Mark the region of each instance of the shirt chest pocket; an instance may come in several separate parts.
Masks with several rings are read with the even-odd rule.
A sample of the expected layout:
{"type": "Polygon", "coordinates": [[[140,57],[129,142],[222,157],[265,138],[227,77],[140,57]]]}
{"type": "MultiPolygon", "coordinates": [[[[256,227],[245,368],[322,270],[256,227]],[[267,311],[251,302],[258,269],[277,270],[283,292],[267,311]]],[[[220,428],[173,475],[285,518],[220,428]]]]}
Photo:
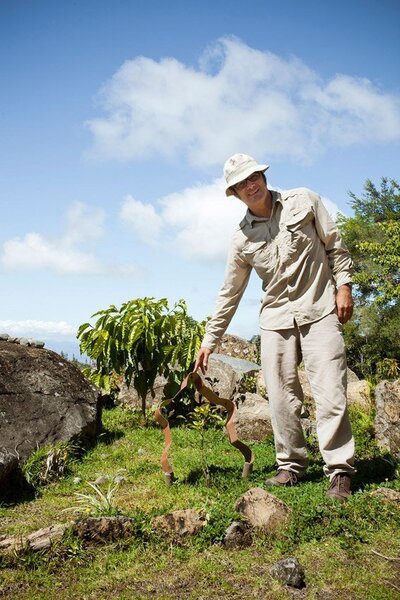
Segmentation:
{"type": "Polygon", "coordinates": [[[275,240],[270,241],[248,242],[243,251],[245,259],[256,271],[261,278],[265,279],[266,275],[276,269],[278,261],[278,252],[275,240]]]}
{"type": "Polygon", "coordinates": [[[284,223],[284,228],[288,234],[289,254],[298,253],[306,249],[312,242],[314,234],[314,213],[311,207],[306,207],[295,212],[290,212],[284,223]]]}

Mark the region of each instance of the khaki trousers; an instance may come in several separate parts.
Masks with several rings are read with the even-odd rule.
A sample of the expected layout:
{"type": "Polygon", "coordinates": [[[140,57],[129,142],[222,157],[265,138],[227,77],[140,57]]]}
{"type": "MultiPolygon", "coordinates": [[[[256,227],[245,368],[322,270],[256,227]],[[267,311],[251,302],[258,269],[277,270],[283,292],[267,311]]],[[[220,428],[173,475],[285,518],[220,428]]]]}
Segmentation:
{"type": "Polygon", "coordinates": [[[308,464],[306,446],[300,419],[303,395],[297,372],[297,367],[303,359],[316,407],[316,425],[320,451],[324,461],[324,472],[330,478],[339,473],[354,474],[354,442],[347,410],[346,387],[347,383],[345,350],[341,327],[336,314],[332,313],[320,320],[310,324],[277,331],[261,330],[261,359],[264,378],[268,393],[278,468],[291,470],[300,475],[304,472],[308,464]]]}

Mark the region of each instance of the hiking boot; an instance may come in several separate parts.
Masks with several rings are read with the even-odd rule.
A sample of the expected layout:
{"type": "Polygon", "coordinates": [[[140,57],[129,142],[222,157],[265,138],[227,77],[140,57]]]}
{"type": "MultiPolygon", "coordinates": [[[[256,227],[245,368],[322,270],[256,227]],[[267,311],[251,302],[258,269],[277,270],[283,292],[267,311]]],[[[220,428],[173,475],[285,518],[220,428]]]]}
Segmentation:
{"type": "Polygon", "coordinates": [[[266,480],[265,483],[266,485],[283,486],[292,486],[297,484],[300,478],[296,473],[290,470],[280,469],[275,476],[266,480]]]}
{"type": "Polygon", "coordinates": [[[346,502],[351,494],[351,479],[349,475],[345,473],[339,473],[333,477],[331,481],[326,495],[329,498],[335,499],[341,502],[346,502]]]}

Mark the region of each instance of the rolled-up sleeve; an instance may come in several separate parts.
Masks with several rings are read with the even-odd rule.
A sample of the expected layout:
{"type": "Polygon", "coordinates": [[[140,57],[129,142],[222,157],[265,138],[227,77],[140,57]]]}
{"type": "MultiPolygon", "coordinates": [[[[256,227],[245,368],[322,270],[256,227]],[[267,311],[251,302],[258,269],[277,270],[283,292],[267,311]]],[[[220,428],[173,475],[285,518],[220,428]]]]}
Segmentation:
{"type": "Polygon", "coordinates": [[[234,236],[231,242],[225,273],[224,282],[222,287],[217,297],[215,310],[213,315],[206,327],[206,333],[201,346],[214,350],[230,323],[236,311],[248,283],[252,267],[242,257],[234,236]]]}
{"type": "Polygon", "coordinates": [[[352,282],[353,268],[353,262],[349,252],[343,241],[337,226],[332,220],[328,212],[322,202],[318,194],[312,193],[312,197],[315,215],[315,225],[317,233],[323,244],[324,244],[330,267],[335,283],[337,289],[342,285],[347,284],[352,282]]]}

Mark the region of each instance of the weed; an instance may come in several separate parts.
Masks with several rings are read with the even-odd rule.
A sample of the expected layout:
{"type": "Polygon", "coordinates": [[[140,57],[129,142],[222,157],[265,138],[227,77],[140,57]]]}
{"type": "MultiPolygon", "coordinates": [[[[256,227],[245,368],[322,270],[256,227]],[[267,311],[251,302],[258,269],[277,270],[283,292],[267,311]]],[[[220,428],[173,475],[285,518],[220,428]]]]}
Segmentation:
{"type": "Polygon", "coordinates": [[[114,495],[119,486],[119,482],[114,485],[110,483],[106,492],[103,492],[100,487],[90,482],[86,483],[94,490],[94,494],[83,494],[76,491],[75,496],[77,498],[78,506],[70,507],[63,510],[68,511],[72,511],[76,513],[84,513],[88,516],[96,517],[105,516],[116,516],[121,514],[120,509],[115,504],[115,500],[114,495]]]}

